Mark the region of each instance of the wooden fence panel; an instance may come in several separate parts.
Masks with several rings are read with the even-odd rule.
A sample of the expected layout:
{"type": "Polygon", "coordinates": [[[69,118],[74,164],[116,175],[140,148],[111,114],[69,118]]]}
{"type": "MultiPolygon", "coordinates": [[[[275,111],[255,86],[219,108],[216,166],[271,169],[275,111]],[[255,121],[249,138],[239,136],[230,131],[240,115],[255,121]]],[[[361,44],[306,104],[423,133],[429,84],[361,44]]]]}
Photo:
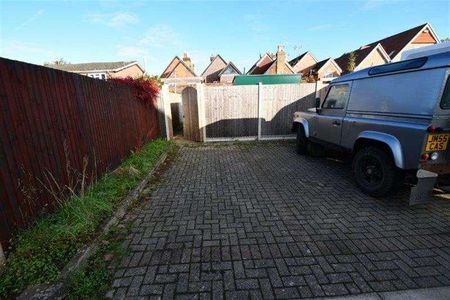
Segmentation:
{"type": "Polygon", "coordinates": [[[261,103],[262,107],[262,116],[261,136],[289,135],[292,134],[291,130],[294,111],[303,111],[314,106],[315,100],[315,83],[304,83],[302,84],[265,85],[262,86],[262,99],[261,103]]]}
{"type": "Polygon", "coordinates": [[[257,136],[258,130],[258,86],[231,86],[209,87],[205,86],[204,91],[205,123],[206,129],[206,135],[208,138],[231,137],[240,137],[257,136]]]}
{"type": "Polygon", "coordinates": [[[137,100],[128,86],[99,80],[48,68],[0,58],[0,227],[0,242],[6,242],[16,226],[30,222],[40,209],[55,202],[51,190],[59,186],[72,186],[86,164],[86,173],[90,179],[116,167],[126,155],[158,135],[157,111],[154,105],[137,100]]]}
{"type": "Polygon", "coordinates": [[[269,136],[284,136],[292,134],[291,130],[293,115],[295,111],[303,111],[315,106],[316,88],[316,83],[304,83],[300,84],[269,85],[253,86],[223,86],[217,87],[205,86],[203,90],[205,109],[206,135],[207,139],[222,138],[253,137],[258,137],[258,120],[261,119],[261,138],[269,136]],[[260,104],[260,113],[257,111],[260,104]]]}

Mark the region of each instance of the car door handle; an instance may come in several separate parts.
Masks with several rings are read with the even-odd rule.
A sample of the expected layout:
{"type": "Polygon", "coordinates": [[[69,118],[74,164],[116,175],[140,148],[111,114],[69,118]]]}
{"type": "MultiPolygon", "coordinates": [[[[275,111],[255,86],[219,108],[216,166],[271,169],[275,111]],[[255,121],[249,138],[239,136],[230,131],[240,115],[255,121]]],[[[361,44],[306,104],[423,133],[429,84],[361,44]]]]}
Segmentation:
{"type": "Polygon", "coordinates": [[[332,122],[333,126],[340,126],[341,124],[341,122],[340,122],[336,120],[332,122]]]}

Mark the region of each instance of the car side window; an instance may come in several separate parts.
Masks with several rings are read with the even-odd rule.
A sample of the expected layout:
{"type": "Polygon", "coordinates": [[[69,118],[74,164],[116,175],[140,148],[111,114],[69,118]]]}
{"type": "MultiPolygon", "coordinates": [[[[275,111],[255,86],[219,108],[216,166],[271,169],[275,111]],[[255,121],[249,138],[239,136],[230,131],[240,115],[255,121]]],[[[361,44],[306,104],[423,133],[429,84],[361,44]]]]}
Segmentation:
{"type": "Polygon", "coordinates": [[[327,109],[342,109],[344,108],[346,103],[349,96],[349,85],[347,84],[341,84],[339,85],[333,85],[328,92],[327,96],[322,106],[322,108],[327,109]]]}

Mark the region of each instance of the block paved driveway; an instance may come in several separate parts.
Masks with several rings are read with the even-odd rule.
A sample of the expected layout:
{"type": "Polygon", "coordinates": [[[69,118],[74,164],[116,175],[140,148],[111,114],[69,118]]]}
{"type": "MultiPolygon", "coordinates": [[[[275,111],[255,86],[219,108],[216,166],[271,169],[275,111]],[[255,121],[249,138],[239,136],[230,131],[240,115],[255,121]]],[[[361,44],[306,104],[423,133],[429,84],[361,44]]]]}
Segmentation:
{"type": "Polygon", "coordinates": [[[289,143],[264,143],[253,145],[183,147],[171,167],[163,173],[161,180],[134,221],[127,243],[130,252],[116,271],[112,289],[107,296],[118,298],[237,298],[303,298],[353,294],[444,286],[450,286],[450,200],[435,197],[429,205],[411,208],[407,204],[408,195],[403,192],[392,198],[376,199],[364,195],[354,186],[348,165],[327,159],[297,156],[294,152],[294,145],[289,143]]]}

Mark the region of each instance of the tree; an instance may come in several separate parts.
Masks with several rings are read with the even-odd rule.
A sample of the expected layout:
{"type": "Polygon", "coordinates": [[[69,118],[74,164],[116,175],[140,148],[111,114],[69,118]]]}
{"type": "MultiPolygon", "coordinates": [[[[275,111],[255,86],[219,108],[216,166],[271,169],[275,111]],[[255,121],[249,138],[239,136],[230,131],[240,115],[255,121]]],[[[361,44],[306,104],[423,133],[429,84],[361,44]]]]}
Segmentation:
{"type": "Polygon", "coordinates": [[[160,87],[162,87],[163,83],[160,77],[161,76],[155,75],[143,74],[145,75],[140,76],[139,79],[144,80],[151,80],[155,81],[158,85],[160,87]]]}
{"type": "Polygon", "coordinates": [[[71,63],[66,61],[62,58],[58,59],[49,63],[49,62],[44,63],[44,66],[53,65],[64,65],[69,64],[71,63]]]}
{"type": "Polygon", "coordinates": [[[348,63],[347,64],[346,71],[351,72],[353,72],[356,66],[356,54],[353,52],[352,51],[349,55],[348,63]]]}
{"type": "Polygon", "coordinates": [[[445,38],[440,40],[441,43],[446,42],[450,42],[450,37],[445,38]]]}

